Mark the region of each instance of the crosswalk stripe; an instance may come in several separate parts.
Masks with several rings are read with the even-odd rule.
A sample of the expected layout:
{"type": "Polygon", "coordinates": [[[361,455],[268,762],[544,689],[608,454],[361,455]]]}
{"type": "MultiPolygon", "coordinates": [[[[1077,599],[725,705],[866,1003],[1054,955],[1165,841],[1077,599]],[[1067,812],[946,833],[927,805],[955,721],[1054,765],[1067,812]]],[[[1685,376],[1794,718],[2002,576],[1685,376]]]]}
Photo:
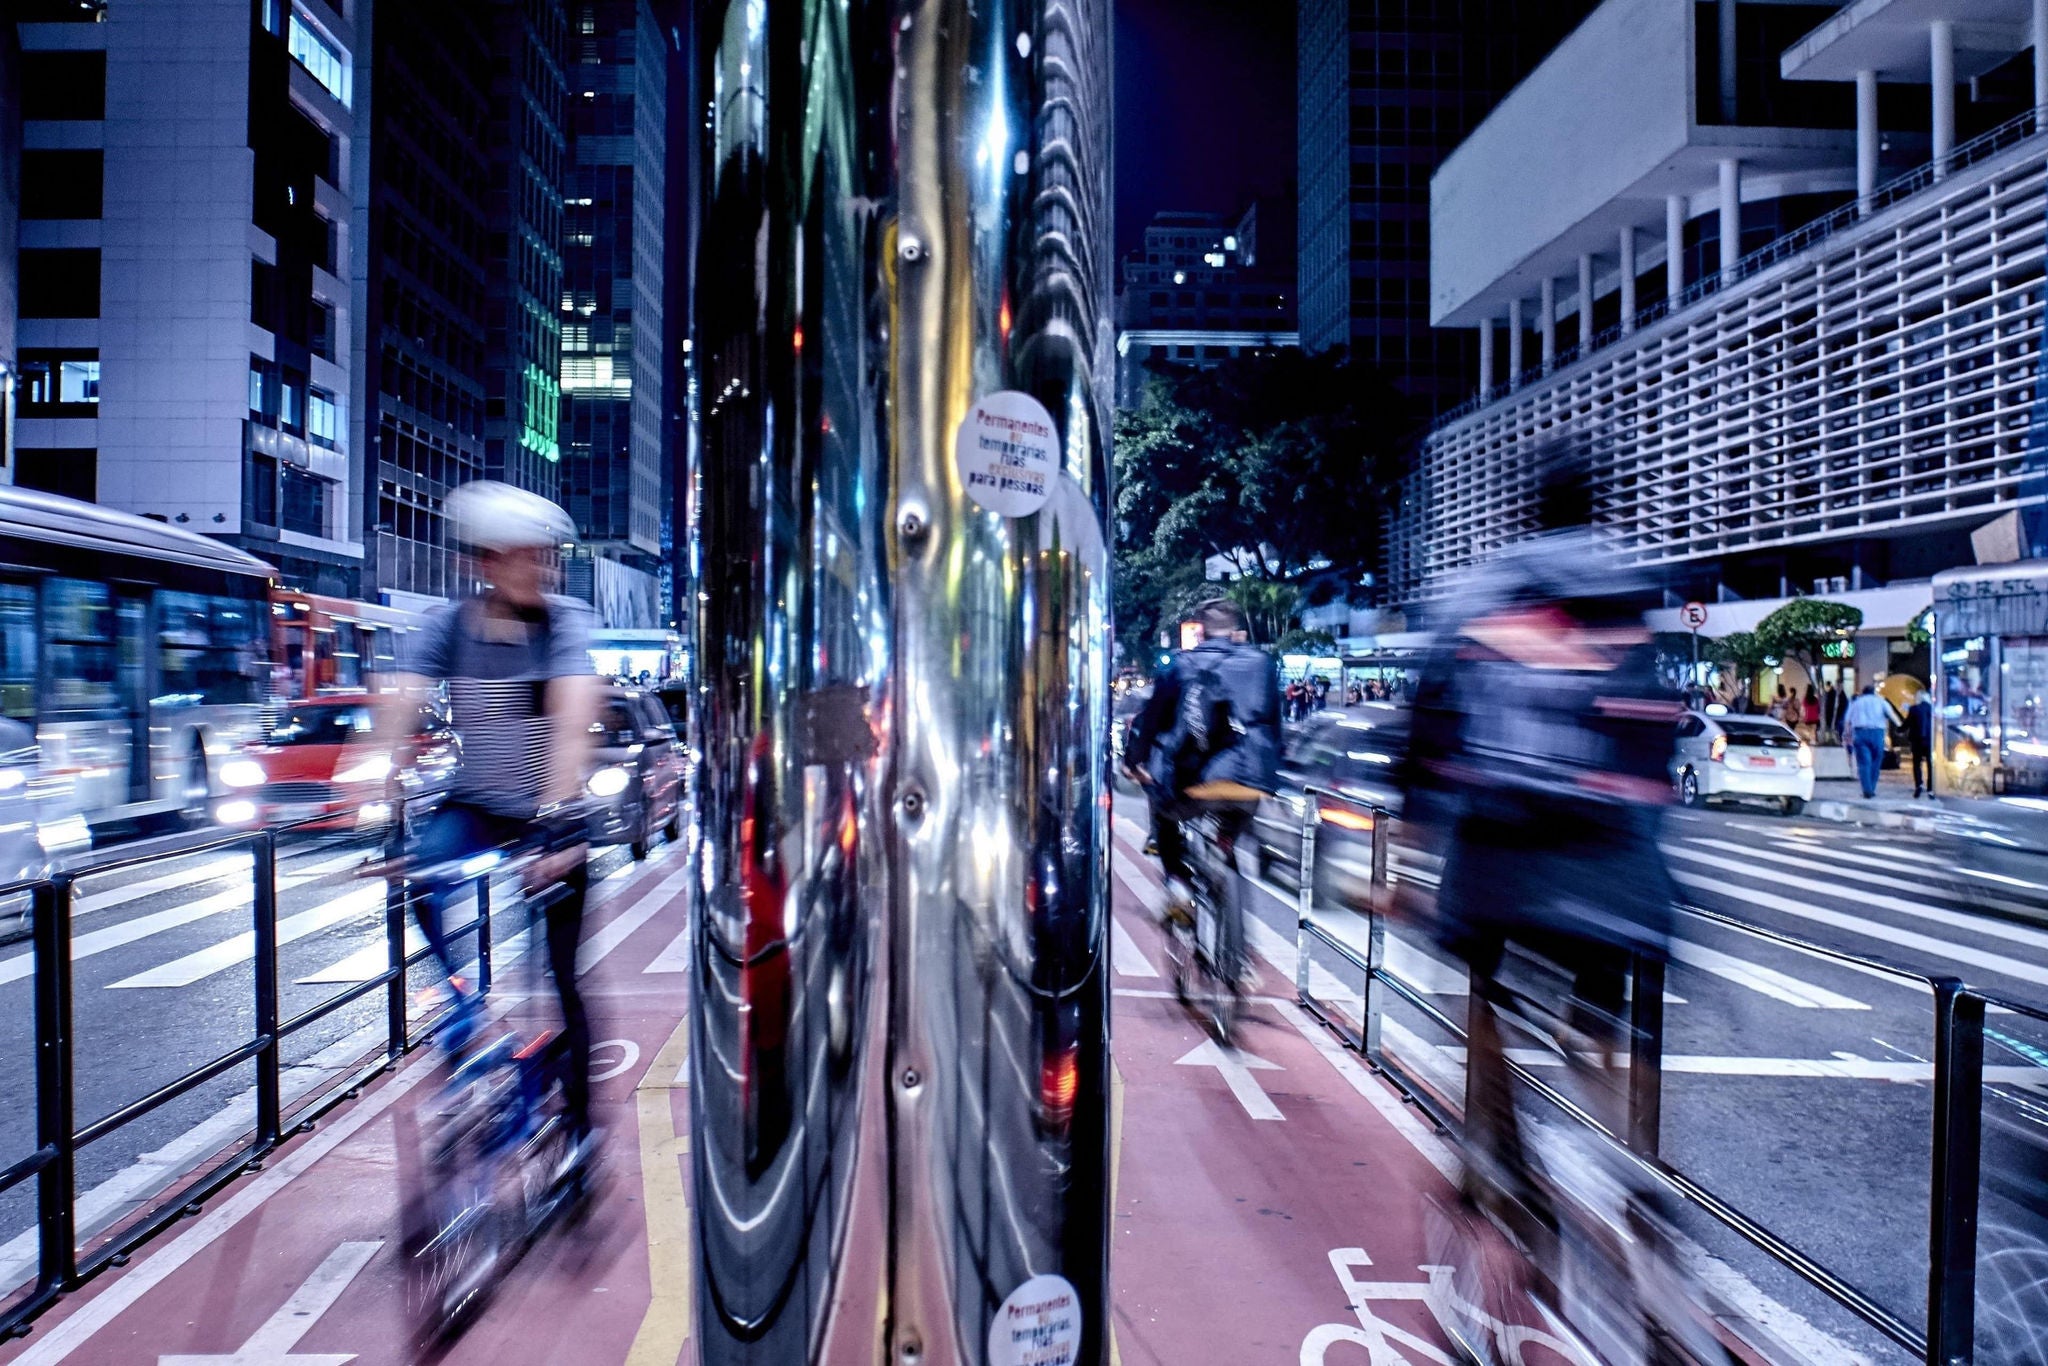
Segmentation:
{"type": "MultiPolygon", "coordinates": [[[[248,886],[233,887],[191,903],[142,916],[103,929],[72,937],[71,958],[76,962],[227,911],[248,908],[251,898],[248,886]]],[[[30,950],[0,960],[0,985],[26,979],[34,973],[34,951],[30,950]]],[[[350,855],[343,859],[331,860],[279,881],[280,893],[311,882],[342,864],[360,862],[360,855],[350,855]]]]}
{"type": "MultiPolygon", "coordinates": [[[[184,987],[254,958],[256,937],[251,929],[207,948],[196,951],[171,962],[110,984],[111,989],[184,987]]],[[[385,889],[377,885],[361,886],[308,910],[276,921],[276,943],[283,945],[384,907],[385,889]]]]}
{"type": "Polygon", "coordinates": [[[641,896],[631,909],[624,911],[582,942],[578,955],[578,973],[585,972],[656,915],[669,907],[672,896],[687,884],[695,870],[686,866],[670,875],[641,896]]]}
{"type": "Polygon", "coordinates": [[[76,897],[73,907],[74,915],[81,915],[126,904],[173,888],[214,881],[231,874],[248,872],[252,860],[246,853],[213,860],[194,867],[76,897]]]}
{"type": "MultiPolygon", "coordinates": [[[[1992,938],[2002,939],[2039,949],[2048,949],[2048,933],[1989,918],[1875,893],[1858,892],[1855,903],[1861,909],[1880,909],[1992,938]]],[[[1768,877],[1777,885],[1808,892],[1832,900],[1841,896],[1844,889],[1834,884],[1771,869],[1761,869],[1730,859],[1674,845],[1666,853],[1677,858],[1752,877],[1768,877]]],[[[1880,929],[1879,922],[1859,919],[1858,924],[1880,929]]],[[[1744,850],[1754,857],[1768,856],[1762,851],[1744,850]]],[[[1714,884],[1726,888],[1733,884],[1714,884]]]]}
{"type": "Polygon", "coordinates": [[[2048,985],[2048,970],[2017,960],[1820,906],[1801,903],[1787,897],[1676,868],[1672,875],[1681,883],[1890,944],[2006,975],[2038,985],[2048,985]]]}
{"type": "Polygon", "coordinates": [[[1682,938],[1674,938],[1672,945],[1673,957],[1679,961],[1795,1007],[1849,1010],[1869,1010],[1870,1005],[1784,973],[1682,938]]]}

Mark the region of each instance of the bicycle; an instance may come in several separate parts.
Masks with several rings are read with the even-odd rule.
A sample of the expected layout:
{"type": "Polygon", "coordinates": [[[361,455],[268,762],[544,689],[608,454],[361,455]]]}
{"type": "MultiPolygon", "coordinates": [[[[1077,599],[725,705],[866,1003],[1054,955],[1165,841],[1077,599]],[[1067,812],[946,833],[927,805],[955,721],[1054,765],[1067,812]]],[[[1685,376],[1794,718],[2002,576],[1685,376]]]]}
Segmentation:
{"type": "MultiPolygon", "coordinates": [[[[575,1147],[563,1098],[561,1066],[552,1029],[527,1038],[510,1028],[473,1047],[470,1035],[483,1005],[473,991],[459,1000],[434,1037],[450,1072],[423,1115],[423,1181],[408,1195],[402,1218],[406,1278],[420,1346],[429,1352],[453,1342],[474,1318],[504,1274],[558,1217],[586,1205],[595,1185],[592,1165],[575,1147]]],[[[416,871],[414,879],[459,885],[505,869],[523,875],[545,851],[527,848],[500,851],[416,871]]],[[[520,892],[526,915],[526,958],[538,988],[540,920],[548,904],[567,890],[558,884],[538,892],[520,892]]]]}
{"type": "Polygon", "coordinates": [[[1248,964],[1245,948],[1243,880],[1236,864],[1236,840],[1262,793],[1235,783],[1209,783],[1190,788],[1183,798],[1193,804],[1192,812],[1180,819],[1190,877],[1186,900],[1171,900],[1164,915],[1165,950],[1177,1000],[1202,1016],[1220,1043],[1230,1044],[1242,1009],[1248,964]]]}
{"type": "MultiPolygon", "coordinates": [[[[1499,1324],[1516,1322],[1515,1304],[1533,1305],[1556,1336],[1583,1361],[1619,1366],[1737,1366],[1742,1360],[1716,1330],[1738,1316],[1677,1268],[1677,1234],[1666,1212],[1654,1169],[1626,1150],[1618,1140],[1563,1111],[1547,1122],[1523,1123],[1510,1098],[1502,1123],[1513,1132],[1496,1135],[1490,1150],[1466,1143],[1466,1190],[1453,1201],[1433,1200],[1426,1212],[1428,1253],[1447,1275],[1445,1329],[1469,1366],[1502,1366],[1522,1360],[1519,1350],[1499,1338],[1499,1324]]],[[[1579,1000],[1570,1019],[1554,1003],[1496,980],[1488,994],[1518,1029],[1555,1056],[1568,1075],[1596,1087],[1610,1083],[1608,1062],[1592,1060],[1626,1045],[1633,1027],[1579,1000]]]]}

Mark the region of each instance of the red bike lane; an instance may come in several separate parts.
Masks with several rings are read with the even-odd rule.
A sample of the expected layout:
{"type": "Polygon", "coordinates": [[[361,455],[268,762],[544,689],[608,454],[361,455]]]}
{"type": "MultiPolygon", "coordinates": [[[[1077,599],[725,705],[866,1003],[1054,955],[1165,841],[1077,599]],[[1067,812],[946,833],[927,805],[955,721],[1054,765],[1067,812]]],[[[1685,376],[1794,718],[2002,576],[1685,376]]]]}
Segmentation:
{"type": "MultiPolygon", "coordinates": [[[[1113,1352],[1121,1365],[1254,1362],[1394,1366],[1450,1360],[1425,1300],[1423,1214],[1428,1196],[1446,1192],[1447,1150],[1412,1110],[1293,1003],[1291,986],[1267,963],[1234,1051],[1221,1050],[1172,996],[1150,911],[1158,887],[1127,852],[1118,860],[1115,1028],[1117,1169],[1112,1226],[1113,1352]]],[[[264,1366],[382,1366],[411,1360],[396,1230],[415,1110],[435,1085],[432,1059],[419,1056],[279,1150],[267,1166],[39,1320],[31,1337],[0,1349],[7,1366],[264,1366]]],[[[444,1359],[452,1366],[508,1366],[563,1362],[671,1366],[694,1361],[687,1178],[682,859],[670,854],[619,884],[593,913],[584,952],[597,1036],[597,1117],[609,1132],[605,1188],[587,1220],[542,1239],[508,1275],[491,1303],[444,1359]]]]}

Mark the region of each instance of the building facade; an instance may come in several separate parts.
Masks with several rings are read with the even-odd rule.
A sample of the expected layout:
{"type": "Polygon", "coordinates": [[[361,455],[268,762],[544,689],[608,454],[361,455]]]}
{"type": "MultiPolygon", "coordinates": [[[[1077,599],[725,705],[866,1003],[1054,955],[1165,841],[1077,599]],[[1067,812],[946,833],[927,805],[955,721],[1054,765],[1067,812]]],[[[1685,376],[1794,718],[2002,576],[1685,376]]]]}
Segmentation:
{"type": "Polygon", "coordinates": [[[484,5],[381,5],[372,12],[367,77],[375,92],[360,240],[370,245],[361,306],[365,402],[357,407],[358,447],[366,452],[364,596],[403,605],[459,595],[461,561],[441,508],[449,489],[485,475],[486,306],[491,238],[489,165],[480,155],[491,123],[492,31],[484,5]]]}
{"type": "MultiPolygon", "coordinates": [[[[1426,610],[1478,558],[1531,527],[1528,453],[1551,440],[1581,442],[1594,453],[1600,520],[1631,559],[1661,573],[1672,607],[1689,597],[1709,604],[1709,633],[1745,628],[1791,595],[1818,594],[1865,607],[1865,628],[1898,647],[1929,600],[1928,578],[1944,568],[2026,551],[2017,513],[2042,501],[2038,431],[2048,144],[2040,122],[2048,75],[2031,57],[2048,36],[2048,7],[2009,0],[1966,31],[1895,0],[1797,14],[1814,27],[1785,37],[1786,6],[1730,6],[1732,23],[1709,26],[1685,0],[1609,0],[1440,171],[1434,193],[1434,320],[1480,331],[1478,396],[1428,434],[1395,523],[1390,578],[1399,599],[1426,610]],[[1546,216],[1488,213],[1487,205],[1525,202],[1541,186],[1546,216]],[[1494,342],[1505,314],[1509,325],[1504,369],[1494,342]]],[[[1674,610],[1652,621],[1676,629],[1674,610]]]]}
{"type": "Polygon", "coordinates": [[[485,367],[485,473],[559,501],[561,494],[561,320],[564,214],[569,161],[567,130],[569,23],[563,0],[483,0],[491,33],[490,125],[484,144],[489,176],[485,367]]]}
{"type": "Polygon", "coordinates": [[[352,348],[354,69],[356,0],[110,0],[104,7],[37,4],[22,27],[24,121],[18,482],[97,501],[227,539],[278,565],[287,581],[316,591],[355,592],[362,558],[359,461],[346,418],[355,396],[352,348]]]}
{"type": "Polygon", "coordinates": [[[1145,231],[1141,247],[1123,259],[1119,284],[1118,405],[1131,408],[1142,401],[1147,367],[1160,362],[1200,368],[1252,351],[1299,346],[1293,285],[1291,226],[1284,204],[1259,201],[1234,218],[1198,212],[1168,211],[1157,214],[1145,231]]]}
{"type": "Polygon", "coordinates": [[[650,628],[666,623],[652,586],[660,552],[663,472],[668,462],[664,352],[664,284],[668,39],[648,0],[571,0],[571,164],[565,228],[565,268],[561,307],[564,457],[562,497],[590,552],[650,578],[646,594],[608,595],[607,601],[648,602],[644,620],[603,622],[608,626],[650,628]]]}
{"type": "Polygon", "coordinates": [[[1380,370],[1429,413],[1449,408],[1470,389],[1472,336],[1432,328],[1429,316],[1429,181],[1438,164],[1590,8],[1593,0],[1298,0],[1299,318],[1303,346],[1314,351],[1342,345],[1380,370]]]}

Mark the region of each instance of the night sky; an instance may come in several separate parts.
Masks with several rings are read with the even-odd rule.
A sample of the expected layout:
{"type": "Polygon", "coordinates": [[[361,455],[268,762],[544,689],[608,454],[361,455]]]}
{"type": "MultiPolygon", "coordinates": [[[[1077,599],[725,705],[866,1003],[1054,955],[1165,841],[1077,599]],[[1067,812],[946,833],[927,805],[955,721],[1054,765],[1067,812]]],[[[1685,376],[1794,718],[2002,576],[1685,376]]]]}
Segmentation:
{"type": "Polygon", "coordinates": [[[1296,173],[1295,0],[1116,0],[1116,242],[1119,256],[1139,244],[1146,221],[1161,208],[1236,213],[1252,195],[1289,193],[1296,173]]]}

